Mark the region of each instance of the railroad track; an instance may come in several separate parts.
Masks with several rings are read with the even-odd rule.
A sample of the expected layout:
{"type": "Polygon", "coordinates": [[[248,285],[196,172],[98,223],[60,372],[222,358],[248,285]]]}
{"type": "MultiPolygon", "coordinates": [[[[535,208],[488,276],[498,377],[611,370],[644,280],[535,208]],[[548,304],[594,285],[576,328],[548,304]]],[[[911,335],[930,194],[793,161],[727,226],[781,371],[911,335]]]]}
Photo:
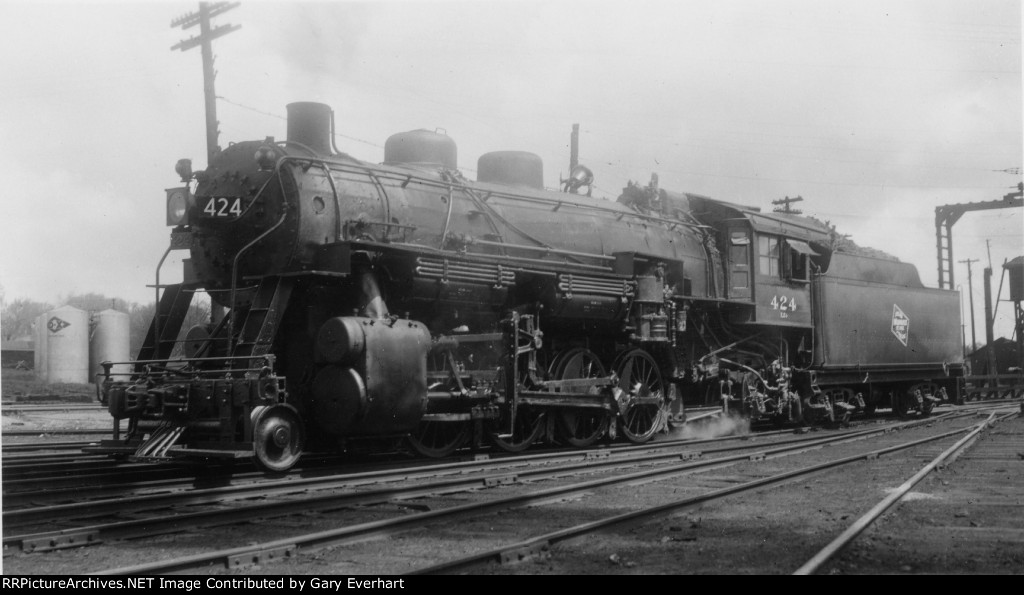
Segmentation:
{"type": "MultiPolygon", "coordinates": [[[[5,492],[45,492],[54,494],[73,489],[93,490],[98,484],[124,484],[127,480],[123,476],[130,473],[132,483],[146,479],[155,480],[176,477],[187,478],[190,469],[205,470],[207,466],[184,462],[177,466],[131,465],[104,456],[88,455],[76,451],[89,445],[92,441],[53,441],[44,436],[42,440],[4,444],[3,451],[4,486],[5,492]]],[[[717,408],[701,408],[691,411],[689,428],[698,428],[689,433],[680,430],[675,433],[680,436],[701,437],[714,433],[707,429],[716,422],[721,410],[717,408]]],[[[313,454],[306,456],[301,464],[306,469],[344,464],[336,454],[313,454]]],[[[223,473],[232,475],[253,470],[252,465],[246,461],[238,461],[229,466],[219,466],[223,473]]],[[[82,430],[50,430],[47,435],[58,435],[62,433],[81,433],[82,430]]],[[[31,431],[24,433],[39,437],[40,432],[31,431]]],[[[108,430],[96,430],[101,434],[109,436],[108,430]]],[[[534,449],[530,451],[542,453],[549,449],[534,449]]]]}
{"type": "MultiPolygon", "coordinates": [[[[245,482],[267,476],[246,462],[215,466],[188,464],[174,465],[116,462],[105,457],[72,451],[56,454],[47,450],[40,453],[23,452],[4,458],[4,493],[6,510],[16,509],[25,501],[39,505],[55,501],[65,502],[105,496],[123,498],[137,491],[168,490],[183,490],[205,485],[222,486],[232,482],[245,482]]],[[[296,471],[305,475],[329,473],[333,469],[359,470],[367,467],[367,463],[358,463],[330,454],[307,456],[296,471]]],[[[705,435],[714,434],[704,422],[712,420],[710,416],[703,416],[693,432],[688,428],[670,434],[679,438],[659,437],[658,443],[700,440],[705,435]]],[[[727,436],[723,440],[747,439],[752,436],[766,437],[810,430],[805,428],[773,430],[727,436]]],[[[430,460],[422,459],[417,463],[410,463],[407,456],[397,453],[377,465],[396,465],[431,464],[430,460]]],[[[565,452],[561,449],[534,449],[529,456],[547,457],[552,453],[565,452]]],[[[624,452],[640,447],[618,445],[605,447],[624,452]]],[[[508,457],[505,453],[493,452],[479,456],[508,457]]],[[[872,420],[864,423],[869,426],[885,420],[872,420]]],[[[479,454],[467,451],[464,457],[473,457],[479,454]]]]}
{"type": "Polygon", "coordinates": [[[74,403],[36,404],[12,402],[11,403],[5,402],[0,405],[0,411],[7,414],[16,413],[64,412],[106,412],[106,407],[95,401],[91,403],[74,403]]]}
{"type": "MultiPolygon", "coordinates": [[[[293,544],[287,548],[274,541],[241,550],[236,547],[203,555],[199,561],[193,556],[144,568],[133,568],[127,572],[167,572],[217,563],[227,568],[294,554],[301,550],[365,539],[369,536],[412,530],[451,514],[482,515],[488,510],[520,510],[524,504],[573,499],[608,486],[646,484],[681,475],[692,477],[703,470],[771,459],[789,453],[821,448],[826,444],[860,442],[870,435],[888,436],[892,428],[878,427],[871,430],[853,430],[825,436],[775,436],[773,445],[755,444],[756,440],[736,440],[730,447],[709,440],[707,449],[699,450],[693,445],[655,445],[623,448],[622,454],[577,452],[512,458],[502,461],[472,461],[465,464],[450,464],[445,473],[466,476],[446,479],[426,479],[437,470],[404,471],[389,479],[383,472],[374,477],[327,478],[318,489],[312,481],[299,480],[272,489],[266,482],[254,488],[264,501],[241,506],[243,499],[254,497],[239,489],[232,496],[228,512],[223,505],[228,493],[188,493],[189,500],[177,499],[178,505],[222,507],[185,515],[167,515],[163,521],[154,516],[96,526],[5,537],[5,551],[16,549],[37,550],[145,535],[151,545],[161,523],[181,529],[261,517],[261,528],[269,517],[291,528],[296,522],[294,511],[339,510],[349,519],[337,530],[286,539],[293,544]],[[517,495],[511,500],[490,498],[492,492],[527,486],[539,481],[556,482],[582,474],[602,474],[608,477],[517,495]],[[314,499],[271,501],[286,494],[314,490],[341,489],[340,493],[323,494],[314,499]],[[381,516],[384,509],[401,514],[400,520],[378,520],[359,522],[359,518],[381,516]],[[410,485],[355,490],[359,482],[369,486],[404,481],[410,485]],[[487,495],[484,501],[455,507],[450,503],[464,499],[479,500],[482,493],[487,495]],[[555,463],[555,457],[583,457],[574,463],[555,463]],[[652,469],[637,473],[638,465],[649,465],[652,469]],[[348,484],[325,487],[332,481],[348,484]],[[408,510],[430,509],[411,515],[408,510]]],[[[33,516],[54,518],[56,509],[4,517],[4,527],[25,526],[24,520],[33,516]]],[[[176,498],[166,494],[150,500],[149,505],[170,506],[176,498]]],[[[948,423],[938,418],[901,425],[907,427],[948,423]]],[[[94,509],[89,515],[109,514],[109,509],[94,509]]],[[[112,549],[127,547],[122,543],[112,542],[112,549]]],[[[300,525],[312,522],[299,514],[300,525]]],[[[124,501],[121,510],[131,509],[124,501]]]]}
{"type": "Polygon", "coordinates": [[[851,543],[836,542],[847,547],[828,561],[802,570],[831,574],[900,573],[948,574],[952,571],[980,574],[1019,574],[1024,564],[1024,465],[1024,402],[1019,401],[1019,411],[1012,423],[999,423],[973,437],[966,446],[940,463],[936,472],[908,480],[905,485],[911,492],[900,490],[893,495],[899,495],[898,509],[883,501],[850,528],[860,537],[851,543]]]}
{"type": "Polygon", "coordinates": [[[680,448],[689,455],[754,448],[749,443],[759,438],[774,437],[777,444],[789,442],[806,442],[812,438],[785,439],[793,433],[784,431],[750,436],[737,436],[700,440],[671,440],[648,446],[623,446],[592,450],[559,450],[515,456],[499,454],[494,458],[482,455],[461,461],[436,463],[426,459],[396,463],[348,465],[343,473],[332,472],[337,466],[326,465],[275,478],[262,472],[233,473],[225,469],[197,477],[190,475],[184,477],[150,480],[135,480],[139,476],[138,467],[157,470],[165,467],[127,464],[121,475],[133,480],[119,485],[78,486],[56,490],[51,486],[35,491],[9,491],[4,494],[4,522],[9,528],[36,519],[57,520],[61,517],[88,516],[113,510],[128,511],[133,507],[183,505],[218,502],[227,499],[243,499],[293,491],[392,483],[405,480],[422,480],[454,474],[497,472],[509,473],[531,465],[541,469],[550,464],[583,462],[585,468],[601,467],[607,460],[616,465],[667,456],[674,458],[680,448]],[[216,487],[202,488],[204,482],[216,483],[216,487]],[[728,446],[729,442],[740,442],[740,446],[728,446]]]}
{"type": "Polygon", "coordinates": [[[47,453],[42,456],[47,456],[54,451],[63,451],[67,457],[79,454],[82,448],[98,443],[91,441],[67,441],[63,442],[55,441],[46,441],[44,442],[34,441],[28,442],[5,444],[2,445],[2,451],[4,454],[4,464],[8,461],[8,456],[15,460],[17,457],[40,456],[39,453],[47,453]]]}

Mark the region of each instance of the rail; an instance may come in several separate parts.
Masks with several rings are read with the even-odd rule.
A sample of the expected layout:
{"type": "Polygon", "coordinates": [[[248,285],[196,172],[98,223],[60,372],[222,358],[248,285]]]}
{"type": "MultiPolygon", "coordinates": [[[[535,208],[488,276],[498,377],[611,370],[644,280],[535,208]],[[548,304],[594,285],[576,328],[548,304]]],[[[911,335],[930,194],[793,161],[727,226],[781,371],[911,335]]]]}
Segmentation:
{"type": "MultiPolygon", "coordinates": [[[[968,434],[944,451],[876,505],[824,548],[793,573],[795,575],[810,575],[818,570],[880,517],[890,508],[904,498],[916,484],[948,460],[955,459],[961,451],[970,446],[984,429],[993,425],[997,419],[994,411],[985,421],[979,424],[968,434]]],[[[1011,413],[998,418],[999,421],[1018,415],[1017,413],[1011,413]]]]}
{"type": "MultiPolygon", "coordinates": [[[[731,463],[765,459],[789,453],[794,454],[829,443],[854,440],[869,434],[888,433],[893,428],[878,428],[831,437],[792,441],[786,445],[765,445],[755,452],[745,452],[712,459],[696,460],[694,451],[659,455],[668,463],[664,466],[631,473],[529,492],[489,501],[470,503],[383,520],[373,521],[220,550],[128,567],[105,570],[93,573],[107,575],[174,572],[217,565],[233,569],[256,563],[263,564],[279,558],[292,556],[303,550],[362,541],[374,537],[384,537],[422,526],[427,522],[469,514],[473,515],[542,503],[607,486],[624,485],[731,463]]],[[[602,526],[608,526],[736,493],[827,468],[874,457],[880,453],[893,451],[963,433],[966,429],[958,429],[944,434],[874,451],[749,483],[663,506],[617,516],[603,521],[578,526],[566,531],[542,536],[541,543],[548,543],[591,532],[602,526]]],[[[539,469],[506,471],[492,478],[476,478],[475,484],[498,485],[517,482],[526,474],[562,473],[564,469],[539,469]]],[[[520,548],[514,546],[414,571],[410,574],[429,574],[450,567],[478,561],[484,557],[504,554],[520,548]]],[[[605,456],[584,458],[592,464],[605,462],[605,456]]],[[[631,469],[636,467],[636,459],[632,458],[623,462],[631,469]]],[[[737,450],[749,450],[749,445],[730,447],[737,450]]],[[[623,461],[609,460],[607,464],[622,465],[623,461]]],[[[391,500],[397,495],[390,490],[387,496],[391,500]]],[[[424,490],[427,486],[419,485],[415,489],[424,490]]],[[[289,489],[298,490],[293,482],[289,489]]]]}

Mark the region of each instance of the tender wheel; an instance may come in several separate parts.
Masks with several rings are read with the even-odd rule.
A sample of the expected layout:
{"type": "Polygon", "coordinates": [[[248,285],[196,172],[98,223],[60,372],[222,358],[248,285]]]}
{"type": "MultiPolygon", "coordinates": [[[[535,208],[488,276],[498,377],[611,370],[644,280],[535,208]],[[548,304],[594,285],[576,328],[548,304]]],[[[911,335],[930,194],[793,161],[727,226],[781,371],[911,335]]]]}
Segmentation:
{"type": "Polygon", "coordinates": [[[893,410],[899,419],[908,419],[910,415],[909,400],[912,396],[908,395],[903,395],[898,391],[892,396],[893,402],[893,410]]]}
{"type": "Polygon", "coordinates": [[[253,445],[256,464],[269,471],[278,472],[288,471],[301,457],[305,441],[305,431],[297,411],[289,405],[258,406],[251,413],[253,428],[253,445]]]}
{"type": "Polygon", "coordinates": [[[508,408],[503,411],[501,417],[490,424],[489,439],[496,447],[507,452],[520,452],[526,449],[540,438],[545,428],[545,413],[533,411],[527,407],[519,407],[516,412],[515,423],[509,436],[509,429],[508,408]]]}
{"type": "Polygon", "coordinates": [[[420,422],[414,432],[407,437],[408,444],[417,453],[428,458],[442,458],[450,455],[466,443],[470,435],[470,425],[464,421],[439,421],[427,420],[420,422]]]}
{"type": "Polygon", "coordinates": [[[630,441],[637,444],[649,441],[664,425],[666,416],[664,396],[664,383],[655,361],[647,352],[641,349],[634,349],[623,354],[617,358],[616,371],[619,377],[618,388],[623,392],[618,396],[620,414],[619,427],[625,437],[630,441]]]}
{"type": "MultiPolygon", "coordinates": [[[[609,426],[609,416],[605,410],[571,409],[562,409],[557,415],[559,440],[575,447],[586,447],[592,445],[605,435],[609,426]]],[[[604,377],[607,372],[595,353],[583,348],[577,348],[562,354],[553,364],[552,380],[561,380],[604,377]]],[[[595,388],[588,391],[592,394],[600,392],[595,388]]]]}
{"type": "Polygon", "coordinates": [[[930,398],[938,398],[941,388],[938,384],[930,382],[925,382],[913,386],[910,391],[912,395],[919,391],[922,398],[919,408],[922,417],[929,417],[937,403],[930,398]]]}

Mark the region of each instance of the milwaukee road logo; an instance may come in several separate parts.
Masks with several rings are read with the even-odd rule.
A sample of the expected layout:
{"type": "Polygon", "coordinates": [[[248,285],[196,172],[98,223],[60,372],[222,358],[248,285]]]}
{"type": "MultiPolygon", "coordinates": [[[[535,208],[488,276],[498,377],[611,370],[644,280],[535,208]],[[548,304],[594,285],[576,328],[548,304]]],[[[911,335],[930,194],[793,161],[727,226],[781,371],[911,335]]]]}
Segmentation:
{"type": "Polygon", "coordinates": [[[891,331],[904,346],[907,346],[909,333],[909,319],[899,307],[894,304],[891,327],[891,331]]]}
{"type": "Polygon", "coordinates": [[[56,333],[69,326],[71,324],[57,317],[52,317],[48,322],[47,327],[51,333],[56,333]]]}

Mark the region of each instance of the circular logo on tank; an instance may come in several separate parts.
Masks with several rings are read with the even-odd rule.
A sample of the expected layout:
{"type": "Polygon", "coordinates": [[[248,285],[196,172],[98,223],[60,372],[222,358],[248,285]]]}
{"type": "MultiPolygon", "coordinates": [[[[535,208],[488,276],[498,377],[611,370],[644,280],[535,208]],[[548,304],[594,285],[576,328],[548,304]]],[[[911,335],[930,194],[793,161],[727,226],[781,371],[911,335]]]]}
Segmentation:
{"type": "Polygon", "coordinates": [[[56,333],[69,326],[71,324],[55,316],[51,318],[48,322],[47,327],[51,333],[56,333]]]}

